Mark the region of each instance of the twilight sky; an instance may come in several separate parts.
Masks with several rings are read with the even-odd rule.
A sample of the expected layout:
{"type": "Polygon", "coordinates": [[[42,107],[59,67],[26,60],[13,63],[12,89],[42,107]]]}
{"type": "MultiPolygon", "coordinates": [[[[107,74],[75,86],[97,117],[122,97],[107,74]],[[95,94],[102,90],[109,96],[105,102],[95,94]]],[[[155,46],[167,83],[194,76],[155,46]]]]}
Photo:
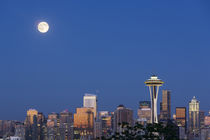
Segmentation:
{"type": "MultiPolygon", "coordinates": [[[[10,0],[0,0],[0,92],[1,96],[0,105],[0,119],[12,119],[23,120],[26,114],[26,110],[30,108],[34,108],[46,114],[52,112],[59,112],[65,109],[75,113],[75,107],[82,107],[82,98],[85,92],[97,93],[98,97],[99,110],[105,110],[114,111],[117,105],[122,104],[133,109],[135,114],[140,100],[149,100],[148,88],[144,86],[144,81],[149,78],[152,74],[157,74],[165,83],[162,88],[172,90],[172,111],[174,112],[176,106],[184,106],[188,107],[188,103],[194,95],[200,102],[200,109],[207,111],[210,109],[210,34],[210,4],[209,0],[175,0],[173,1],[167,0],[65,0],[61,1],[45,0],[30,1],[26,0],[14,1],[10,0]],[[36,28],[38,22],[44,20],[50,24],[50,29],[48,33],[44,34],[39,33],[36,28]]],[[[160,102],[161,96],[158,97],[160,102]]]]}

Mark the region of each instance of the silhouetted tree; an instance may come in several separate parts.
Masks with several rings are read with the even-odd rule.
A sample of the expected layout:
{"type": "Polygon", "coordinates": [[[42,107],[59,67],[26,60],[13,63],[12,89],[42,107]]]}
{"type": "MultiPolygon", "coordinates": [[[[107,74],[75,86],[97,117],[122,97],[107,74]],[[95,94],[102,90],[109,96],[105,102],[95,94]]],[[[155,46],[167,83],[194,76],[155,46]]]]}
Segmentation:
{"type": "Polygon", "coordinates": [[[144,126],[138,123],[136,123],[134,127],[132,127],[127,123],[125,123],[119,124],[120,128],[119,132],[117,132],[109,138],[108,139],[102,138],[102,140],[178,140],[178,128],[173,122],[169,121],[167,124],[157,123],[151,124],[147,124],[144,128],[144,126]]]}

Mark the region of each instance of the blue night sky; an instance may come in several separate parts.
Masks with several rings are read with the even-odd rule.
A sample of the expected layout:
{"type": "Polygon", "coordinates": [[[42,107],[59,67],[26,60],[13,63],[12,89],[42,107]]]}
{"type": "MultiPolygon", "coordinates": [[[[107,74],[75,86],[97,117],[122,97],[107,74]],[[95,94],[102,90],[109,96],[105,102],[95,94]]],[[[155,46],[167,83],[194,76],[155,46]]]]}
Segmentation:
{"type": "MultiPolygon", "coordinates": [[[[210,109],[209,103],[210,93],[210,6],[209,0],[176,0],[172,1],[168,0],[67,0],[63,1],[43,0],[30,1],[26,0],[0,0],[0,92],[1,96],[0,105],[0,119],[15,119],[24,120],[27,109],[34,108],[46,114],[52,112],[59,112],[65,109],[75,113],[75,107],[82,107],[82,98],[85,92],[97,93],[98,99],[99,110],[105,110],[114,111],[119,104],[124,104],[125,106],[133,109],[135,114],[140,100],[150,100],[148,89],[143,82],[153,74],[157,74],[165,83],[161,89],[170,89],[172,92],[172,111],[174,112],[176,106],[184,106],[188,107],[188,103],[194,95],[200,102],[200,109],[207,111],[210,109]],[[46,34],[42,34],[37,31],[37,23],[44,20],[48,22],[50,26],[50,30],[46,34]]],[[[160,102],[161,96],[158,97],[160,102]]]]}

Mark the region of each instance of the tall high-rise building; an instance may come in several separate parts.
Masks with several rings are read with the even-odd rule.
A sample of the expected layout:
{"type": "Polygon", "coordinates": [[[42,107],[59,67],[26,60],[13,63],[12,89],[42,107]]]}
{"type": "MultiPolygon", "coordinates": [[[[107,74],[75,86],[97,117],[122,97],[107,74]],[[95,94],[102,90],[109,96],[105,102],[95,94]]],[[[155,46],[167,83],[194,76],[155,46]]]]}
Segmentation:
{"type": "Polygon", "coordinates": [[[157,103],[158,95],[159,87],[162,86],[163,82],[164,83],[162,80],[158,79],[158,77],[154,75],[150,77],[151,78],[145,81],[146,86],[150,87],[149,88],[150,95],[151,101],[151,123],[158,123],[157,110],[157,103]]]}
{"type": "Polygon", "coordinates": [[[119,124],[126,123],[127,123],[132,126],[133,124],[133,111],[131,109],[127,108],[123,105],[119,105],[115,111],[114,114],[114,130],[115,132],[119,132],[120,131],[120,127],[119,124]]]}
{"type": "Polygon", "coordinates": [[[49,138],[46,138],[51,140],[58,139],[59,139],[60,135],[59,130],[60,127],[59,116],[57,113],[53,112],[53,113],[48,114],[47,125],[46,123],[47,127],[47,137],[49,138]]]}
{"type": "Polygon", "coordinates": [[[27,112],[27,118],[30,124],[32,125],[34,122],[34,117],[37,117],[38,115],[38,111],[34,109],[29,109],[27,112]]]}
{"type": "Polygon", "coordinates": [[[140,101],[139,104],[138,114],[138,118],[141,124],[147,123],[151,123],[151,102],[149,101],[140,101]]]}
{"type": "Polygon", "coordinates": [[[25,122],[25,139],[28,140],[37,140],[38,138],[38,132],[37,121],[38,111],[34,109],[29,109],[27,112],[27,116],[25,122]]]}
{"type": "Polygon", "coordinates": [[[186,128],[185,129],[185,133],[187,128],[186,122],[187,121],[186,118],[187,113],[186,115],[187,111],[186,113],[186,107],[176,107],[176,120],[175,118],[177,126],[182,127],[186,128]]]}
{"type": "Polygon", "coordinates": [[[74,139],[81,139],[85,140],[89,139],[93,139],[94,135],[94,108],[82,107],[84,108],[78,108],[76,109],[76,113],[74,115],[74,139]]]}
{"type": "Polygon", "coordinates": [[[205,127],[204,121],[205,117],[205,112],[200,110],[199,112],[199,116],[200,128],[201,129],[205,127]]]}
{"type": "Polygon", "coordinates": [[[95,120],[97,116],[97,96],[93,94],[85,94],[83,98],[83,107],[89,108],[93,108],[94,116],[95,120]]]}
{"type": "Polygon", "coordinates": [[[101,121],[101,128],[102,134],[101,135],[106,138],[108,138],[109,135],[110,137],[112,130],[112,117],[111,113],[110,113],[107,111],[100,111],[99,114],[99,118],[101,121]]]}
{"type": "Polygon", "coordinates": [[[48,113],[47,126],[49,128],[55,127],[59,126],[57,124],[59,123],[58,120],[59,122],[58,118],[58,114],[54,112],[53,112],[49,114],[48,113]]]}
{"type": "Polygon", "coordinates": [[[94,121],[94,139],[100,139],[102,135],[102,125],[101,120],[98,119],[94,121]]]}
{"type": "Polygon", "coordinates": [[[200,124],[199,121],[200,121],[199,116],[199,102],[195,97],[194,95],[193,99],[189,102],[189,129],[190,135],[198,135],[199,133],[200,124]]]}
{"type": "Polygon", "coordinates": [[[171,92],[168,90],[162,90],[162,101],[160,107],[160,121],[166,121],[170,119],[171,119],[171,92]]]}
{"type": "Polygon", "coordinates": [[[38,131],[37,134],[38,132],[38,140],[44,140],[45,137],[44,130],[45,125],[44,127],[45,119],[44,114],[42,112],[38,112],[37,119],[37,125],[38,129],[37,127],[38,131]]]}
{"type": "Polygon", "coordinates": [[[69,140],[73,139],[73,118],[72,113],[67,110],[63,110],[65,111],[61,112],[59,117],[60,121],[60,127],[59,131],[60,129],[60,134],[61,140],[69,140]]]}

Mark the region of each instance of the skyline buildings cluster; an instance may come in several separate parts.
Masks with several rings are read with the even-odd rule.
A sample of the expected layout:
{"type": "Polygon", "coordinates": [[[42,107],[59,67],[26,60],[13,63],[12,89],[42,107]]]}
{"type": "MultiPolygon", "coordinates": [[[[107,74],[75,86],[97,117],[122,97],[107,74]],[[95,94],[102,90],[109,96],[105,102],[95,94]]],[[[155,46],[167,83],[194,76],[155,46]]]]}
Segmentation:
{"type": "Polygon", "coordinates": [[[146,100],[139,101],[139,107],[137,111],[137,118],[134,117],[134,112],[132,109],[128,108],[121,104],[113,111],[98,111],[98,99],[97,95],[88,93],[83,96],[83,106],[76,108],[76,112],[65,110],[59,113],[52,112],[46,116],[41,112],[40,112],[35,109],[29,109],[26,114],[25,122],[17,121],[6,121],[0,120],[0,136],[5,140],[8,138],[16,140],[69,140],[73,139],[75,140],[84,139],[84,140],[100,138],[104,137],[106,138],[110,137],[113,133],[122,131],[119,124],[125,122],[132,126],[136,123],[140,123],[144,126],[150,123],[156,123],[160,122],[164,124],[171,121],[179,127],[179,132],[178,132],[180,139],[188,139],[192,140],[198,138],[209,138],[210,126],[210,114],[206,116],[204,111],[200,110],[200,103],[194,96],[191,101],[189,101],[189,107],[181,106],[175,108],[175,114],[172,115],[171,102],[174,99],[171,99],[171,91],[166,89],[161,90],[162,92],[162,99],[160,102],[160,111],[157,115],[157,99],[154,104],[153,97],[158,98],[157,94],[159,90],[156,86],[163,83],[160,79],[153,75],[150,79],[145,82],[147,86],[151,86],[149,92],[151,96],[151,101],[144,101],[146,100]],[[189,109],[187,114],[187,108],[189,109]]]}
{"type": "Polygon", "coordinates": [[[66,108],[73,110],[80,104],[80,99],[87,89],[95,89],[100,90],[100,102],[99,107],[108,110],[114,110],[114,106],[123,103],[135,110],[137,107],[138,100],[145,99],[146,91],[142,83],[150,72],[160,73],[162,79],[167,79],[167,87],[173,91],[174,99],[179,101],[171,104],[177,106],[192,98],[192,94],[196,96],[201,102],[207,112],[208,102],[207,98],[209,91],[208,83],[209,75],[208,54],[209,46],[208,15],[207,1],[200,6],[200,2],[188,1],[184,3],[180,1],[172,2],[143,1],[127,2],[119,4],[119,2],[107,1],[102,4],[99,2],[71,2],[61,3],[58,8],[59,2],[52,3],[52,5],[44,4],[40,7],[39,2],[29,3],[25,0],[21,4],[17,2],[2,2],[2,17],[12,17],[1,23],[3,28],[1,33],[2,39],[1,44],[2,60],[1,85],[1,92],[4,98],[3,105],[10,101],[13,103],[6,108],[2,107],[2,119],[15,119],[22,120],[24,117],[24,112],[30,107],[35,108],[47,114],[53,111],[58,112],[66,108]],[[37,20],[44,20],[48,22],[50,26],[49,32],[43,36],[36,30],[37,20]],[[113,95],[115,99],[121,96],[126,97],[126,94],[131,94],[129,102],[123,97],[121,102],[116,103],[112,101],[104,107],[109,100],[109,96],[113,95]],[[56,104],[45,105],[45,99],[42,99],[43,95],[50,100],[57,102],[60,106],[56,104]],[[152,63],[158,58],[162,60],[157,63],[152,63]],[[15,110],[20,113],[13,114],[10,110],[15,110]],[[187,95],[185,99],[179,100],[183,95],[187,95]],[[82,8],[87,6],[88,11],[82,8]],[[10,23],[16,23],[12,27],[10,23]],[[57,37],[62,35],[67,37],[57,37]]]}

